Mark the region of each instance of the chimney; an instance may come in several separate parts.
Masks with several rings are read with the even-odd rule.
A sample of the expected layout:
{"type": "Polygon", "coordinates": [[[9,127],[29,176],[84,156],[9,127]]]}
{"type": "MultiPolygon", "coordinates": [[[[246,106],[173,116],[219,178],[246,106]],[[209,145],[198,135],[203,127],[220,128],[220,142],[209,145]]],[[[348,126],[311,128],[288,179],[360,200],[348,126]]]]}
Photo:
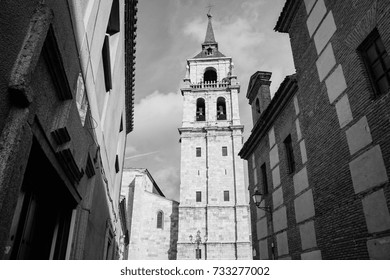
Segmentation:
{"type": "Polygon", "coordinates": [[[252,114],[253,124],[255,124],[261,115],[267,108],[271,101],[270,90],[270,86],[271,82],[270,80],[272,73],[263,71],[258,71],[252,75],[250,79],[248,88],[247,97],[252,108],[252,114]]]}

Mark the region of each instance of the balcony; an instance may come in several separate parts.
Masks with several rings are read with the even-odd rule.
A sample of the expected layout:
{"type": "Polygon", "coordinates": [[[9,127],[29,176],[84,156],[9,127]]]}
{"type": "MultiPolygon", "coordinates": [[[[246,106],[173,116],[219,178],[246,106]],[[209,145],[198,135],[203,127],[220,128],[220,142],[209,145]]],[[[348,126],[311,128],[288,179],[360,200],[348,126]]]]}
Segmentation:
{"type": "Polygon", "coordinates": [[[219,88],[225,88],[231,85],[229,81],[205,81],[207,82],[194,83],[190,84],[190,87],[194,89],[202,89],[219,88]]]}

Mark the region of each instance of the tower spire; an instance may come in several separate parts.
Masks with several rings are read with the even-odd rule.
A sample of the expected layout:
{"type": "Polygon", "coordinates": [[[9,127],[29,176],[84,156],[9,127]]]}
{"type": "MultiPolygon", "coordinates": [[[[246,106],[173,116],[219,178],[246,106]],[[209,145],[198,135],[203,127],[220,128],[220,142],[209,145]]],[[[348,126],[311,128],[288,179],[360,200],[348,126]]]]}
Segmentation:
{"type": "Polygon", "coordinates": [[[208,6],[209,9],[207,14],[208,20],[208,24],[206,32],[205,40],[202,44],[202,51],[197,55],[193,58],[210,58],[225,57],[218,49],[218,44],[215,39],[212,23],[211,7],[214,7],[211,5],[208,6]]]}
{"type": "Polygon", "coordinates": [[[210,13],[211,7],[207,15],[208,19],[208,24],[205,39],[204,44],[214,44],[216,43],[214,35],[214,33],[212,25],[212,15],[210,13]]]}

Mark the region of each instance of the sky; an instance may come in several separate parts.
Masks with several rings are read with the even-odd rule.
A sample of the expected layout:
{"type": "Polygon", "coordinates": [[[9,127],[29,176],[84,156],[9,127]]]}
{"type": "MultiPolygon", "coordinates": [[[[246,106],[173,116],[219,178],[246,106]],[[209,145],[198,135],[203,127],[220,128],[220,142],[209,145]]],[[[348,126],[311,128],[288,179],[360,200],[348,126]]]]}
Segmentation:
{"type": "Polygon", "coordinates": [[[224,55],[232,57],[235,67],[235,72],[241,85],[239,97],[239,105],[241,121],[244,126],[244,142],[248,137],[253,126],[250,106],[246,98],[247,88],[250,76],[257,71],[272,71],[271,96],[275,93],[285,76],[295,73],[288,34],[275,32],[273,29],[282,10],[285,0],[140,0],[138,4],[138,12],[136,54],[135,97],[134,130],[127,136],[125,167],[147,168],[167,198],[179,201],[180,175],[180,148],[178,128],[182,125],[182,96],[180,90],[185,73],[186,60],[199,53],[206,34],[208,5],[212,5],[211,14],[215,38],[219,45],[219,49],[224,55]]]}

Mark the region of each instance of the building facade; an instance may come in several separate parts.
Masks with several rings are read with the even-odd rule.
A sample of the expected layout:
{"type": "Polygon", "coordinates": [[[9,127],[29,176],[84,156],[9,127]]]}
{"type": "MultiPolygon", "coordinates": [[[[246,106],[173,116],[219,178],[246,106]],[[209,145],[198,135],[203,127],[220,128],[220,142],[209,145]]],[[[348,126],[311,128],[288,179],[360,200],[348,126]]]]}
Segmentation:
{"type": "Polygon", "coordinates": [[[135,34],[137,1],[127,0],[99,1],[74,1],[70,0],[52,1],[0,1],[0,33],[3,38],[0,43],[1,71],[0,86],[0,259],[117,259],[121,230],[119,202],[126,135],[132,131],[135,34]]]}
{"type": "Polygon", "coordinates": [[[239,155],[248,160],[249,180],[252,192],[257,188],[263,195],[262,207],[271,207],[266,212],[251,205],[253,220],[252,235],[258,259],[390,259],[390,191],[388,178],[390,170],[390,151],[388,143],[390,128],[388,119],[390,72],[389,56],[390,46],[389,18],[390,4],[386,1],[344,1],[310,0],[295,1],[287,0],[274,30],[289,34],[297,74],[286,78],[270,103],[266,88],[271,73],[259,72],[252,76],[247,96],[254,112],[254,127],[251,135],[239,155]]]}
{"type": "Polygon", "coordinates": [[[187,70],[182,91],[184,105],[182,126],[179,130],[181,137],[181,176],[179,218],[178,249],[177,259],[250,259],[252,254],[249,237],[249,215],[247,199],[247,192],[245,188],[243,163],[238,154],[242,146],[242,137],[243,127],[240,122],[238,103],[239,83],[234,75],[232,58],[224,56],[218,49],[218,44],[215,40],[210,14],[205,40],[200,53],[193,58],[187,60],[187,70]],[[202,241],[199,245],[193,243],[199,230],[202,241]]]}
{"type": "Polygon", "coordinates": [[[126,259],[133,260],[176,260],[177,250],[178,220],[178,202],[166,198],[150,174],[147,169],[128,168],[130,169],[124,169],[122,185],[122,196],[127,200],[126,211],[128,218],[129,240],[128,255],[126,259]]]}

